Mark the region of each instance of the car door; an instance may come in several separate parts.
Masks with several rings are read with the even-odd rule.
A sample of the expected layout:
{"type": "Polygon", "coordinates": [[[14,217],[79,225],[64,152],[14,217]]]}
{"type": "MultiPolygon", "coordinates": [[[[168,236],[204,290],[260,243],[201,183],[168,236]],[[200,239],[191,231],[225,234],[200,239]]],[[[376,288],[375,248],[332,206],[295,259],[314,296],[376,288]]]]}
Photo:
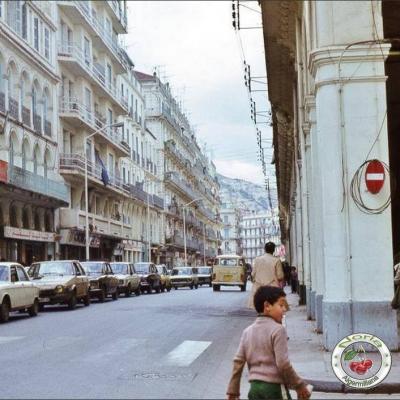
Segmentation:
{"type": "Polygon", "coordinates": [[[118,284],[118,281],[114,274],[110,264],[106,263],[104,264],[105,272],[106,276],[107,274],[107,279],[109,287],[111,290],[112,292],[118,284]]]}
{"type": "Polygon", "coordinates": [[[35,297],[36,289],[34,285],[29,279],[24,268],[21,266],[16,266],[17,274],[19,283],[21,284],[21,290],[22,296],[24,303],[23,305],[29,306],[33,304],[35,297]]]}
{"type": "Polygon", "coordinates": [[[75,280],[77,296],[80,297],[84,296],[86,293],[85,287],[84,284],[84,279],[77,263],[73,262],[72,264],[73,270],[75,276],[75,280]]]}
{"type": "Polygon", "coordinates": [[[11,306],[12,308],[21,307],[25,305],[25,295],[23,282],[20,282],[18,278],[17,267],[19,266],[15,265],[11,265],[10,268],[10,275],[11,287],[9,291],[10,293],[11,302],[11,306]]]}
{"type": "Polygon", "coordinates": [[[136,289],[138,287],[139,283],[139,277],[135,270],[134,266],[133,264],[129,264],[129,268],[130,274],[132,278],[133,287],[136,289]]]}

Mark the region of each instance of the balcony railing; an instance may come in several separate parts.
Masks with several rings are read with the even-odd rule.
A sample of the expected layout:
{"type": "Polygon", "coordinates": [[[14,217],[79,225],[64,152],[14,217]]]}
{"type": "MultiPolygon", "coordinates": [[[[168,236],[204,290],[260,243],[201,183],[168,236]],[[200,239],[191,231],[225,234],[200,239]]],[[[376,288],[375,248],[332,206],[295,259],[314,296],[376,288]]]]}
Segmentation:
{"type": "MultiPolygon", "coordinates": [[[[62,172],[71,171],[78,172],[84,176],[85,172],[85,158],[78,154],[60,154],[60,169],[62,172]]],[[[129,195],[129,189],[125,183],[118,177],[111,173],[112,172],[106,171],[110,182],[106,185],[123,192],[127,195],[129,195]]],[[[88,161],[88,176],[96,179],[102,182],[102,171],[103,169],[101,165],[88,161]]]]}
{"type": "Polygon", "coordinates": [[[162,209],[164,209],[164,200],[160,197],[156,195],[153,195],[153,203],[155,207],[162,209]]]}
{"type": "Polygon", "coordinates": [[[118,1],[112,0],[107,0],[107,2],[111,7],[115,14],[115,15],[122,25],[126,31],[127,28],[127,18],[126,13],[124,13],[123,9],[119,7],[118,1]]]}
{"type": "Polygon", "coordinates": [[[75,1],[75,4],[87,21],[97,32],[99,36],[107,46],[122,65],[127,69],[127,67],[123,52],[117,41],[110,32],[107,32],[103,24],[91,11],[88,5],[88,1],[75,1]]]}
{"type": "Polygon", "coordinates": [[[170,172],[166,172],[165,175],[165,181],[168,182],[168,181],[172,183],[176,186],[182,191],[189,197],[193,199],[197,198],[198,197],[195,191],[182,180],[180,178],[176,171],[172,171],[170,172]]]}
{"type": "MultiPolygon", "coordinates": [[[[130,194],[135,198],[147,203],[148,195],[148,193],[141,188],[140,185],[136,184],[137,185],[129,185],[130,190],[130,194]]],[[[151,198],[150,200],[151,195],[149,195],[149,203],[151,202],[151,198]]]]}
{"type": "Polygon", "coordinates": [[[0,111],[4,113],[6,112],[5,101],[5,93],[1,92],[0,93],[0,111]]]}
{"type": "Polygon", "coordinates": [[[69,203],[69,192],[68,188],[64,183],[55,181],[33,173],[16,166],[9,165],[9,183],[17,187],[60,200],[66,203],[69,203]]]}
{"type": "Polygon", "coordinates": [[[88,74],[117,102],[126,110],[128,109],[127,101],[126,100],[112,82],[106,79],[105,69],[103,65],[86,58],[83,50],[78,44],[71,42],[62,42],[58,44],[58,56],[69,57],[75,60],[86,72],[88,74]]]}
{"type": "Polygon", "coordinates": [[[31,116],[30,109],[26,108],[27,107],[22,106],[22,121],[25,125],[30,126],[31,124],[31,119],[30,121],[31,116]]]}
{"type": "Polygon", "coordinates": [[[18,120],[19,118],[19,114],[18,109],[19,111],[19,105],[18,101],[10,97],[9,98],[9,110],[10,116],[18,120]]]}
{"type": "Polygon", "coordinates": [[[34,131],[39,134],[42,134],[42,129],[41,116],[36,114],[33,114],[33,121],[34,131]]]}

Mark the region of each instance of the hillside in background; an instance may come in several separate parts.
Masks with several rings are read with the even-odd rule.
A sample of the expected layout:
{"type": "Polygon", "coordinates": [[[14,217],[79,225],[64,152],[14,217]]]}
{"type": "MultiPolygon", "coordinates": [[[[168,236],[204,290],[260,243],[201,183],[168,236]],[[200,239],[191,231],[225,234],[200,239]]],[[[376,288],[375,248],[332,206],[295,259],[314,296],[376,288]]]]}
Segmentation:
{"type": "MultiPolygon", "coordinates": [[[[238,207],[244,209],[248,209],[249,211],[262,212],[266,211],[270,208],[269,205],[266,189],[262,186],[240,179],[234,179],[218,174],[218,178],[220,185],[221,208],[228,207],[238,207]]],[[[273,207],[276,207],[276,202],[272,202],[273,207]]]]}

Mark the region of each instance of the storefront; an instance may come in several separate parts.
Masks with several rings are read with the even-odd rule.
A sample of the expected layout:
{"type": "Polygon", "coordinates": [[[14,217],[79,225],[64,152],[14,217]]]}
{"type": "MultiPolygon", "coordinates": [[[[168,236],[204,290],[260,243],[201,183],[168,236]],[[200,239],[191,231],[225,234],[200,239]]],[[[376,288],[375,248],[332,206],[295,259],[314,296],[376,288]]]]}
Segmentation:
{"type": "Polygon", "coordinates": [[[144,250],[144,246],[142,242],[134,240],[128,239],[130,240],[126,239],[124,241],[123,239],[121,244],[123,247],[123,260],[126,261],[136,263],[134,262],[139,262],[141,261],[141,257],[144,250]]]}
{"type": "Polygon", "coordinates": [[[46,232],[5,226],[1,228],[0,247],[0,259],[10,261],[15,261],[25,265],[30,265],[34,261],[38,261],[54,259],[55,253],[55,232],[46,232]]]}

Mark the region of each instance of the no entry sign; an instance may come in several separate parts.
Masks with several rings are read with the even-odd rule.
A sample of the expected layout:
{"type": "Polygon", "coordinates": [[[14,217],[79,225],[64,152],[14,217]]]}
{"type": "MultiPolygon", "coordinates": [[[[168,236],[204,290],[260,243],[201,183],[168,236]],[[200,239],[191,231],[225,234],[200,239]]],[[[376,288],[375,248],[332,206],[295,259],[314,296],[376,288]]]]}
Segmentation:
{"type": "Polygon", "coordinates": [[[384,184],[385,178],[385,170],[383,164],[378,160],[373,160],[368,163],[365,173],[365,180],[366,186],[369,192],[373,194],[379,193],[382,188],[384,184]]]}

